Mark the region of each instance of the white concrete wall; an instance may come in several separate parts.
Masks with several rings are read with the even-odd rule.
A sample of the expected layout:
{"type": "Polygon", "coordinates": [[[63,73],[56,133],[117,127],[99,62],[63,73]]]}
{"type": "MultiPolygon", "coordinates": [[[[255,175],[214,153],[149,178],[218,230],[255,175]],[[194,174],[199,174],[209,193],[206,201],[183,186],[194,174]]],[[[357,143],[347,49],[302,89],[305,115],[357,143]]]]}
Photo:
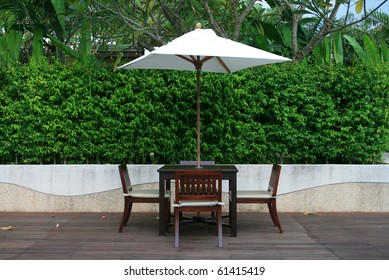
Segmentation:
{"type": "Polygon", "coordinates": [[[384,153],[382,158],[384,163],[389,163],[389,153],[384,153]]]}
{"type": "MultiPolygon", "coordinates": [[[[122,211],[122,206],[121,188],[117,165],[0,165],[0,211],[77,211],[110,212],[122,211]]],[[[389,211],[389,165],[283,165],[279,185],[279,211],[389,211]]],[[[271,165],[236,165],[238,169],[238,189],[266,189],[270,174],[271,165]]],[[[158,175],[157,169],[162,165],[128,165],[131,178],[133,185],[141,185],[146,188],[157,187],[158,175]]],[[[153,205],[137,205],[133,211],[157,211],[157,207],[153,205]]],[[[240,211],[258,211],[258,206],[240,206],[240,211]]]]}

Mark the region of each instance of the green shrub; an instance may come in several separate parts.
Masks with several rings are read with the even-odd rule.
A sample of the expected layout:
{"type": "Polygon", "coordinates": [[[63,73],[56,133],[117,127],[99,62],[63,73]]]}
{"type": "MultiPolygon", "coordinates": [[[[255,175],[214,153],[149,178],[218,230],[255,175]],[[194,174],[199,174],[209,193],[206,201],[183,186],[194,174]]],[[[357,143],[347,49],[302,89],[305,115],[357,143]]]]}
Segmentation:
{"type": "MultiPolygon", "coordinates": [[[[30,65],[0,70],[0,163],[38,164],[43,163],[177,163],[180,159],[196,159],[196,72],[144,70],[123,70],[116,72],[106,69],[93,71],[78,65],[67,66],[55,65],[30,65]]],[[[215,160],[219,163],[377,163],[381,161],[382,151],[388,150],[389,88],[388,66],[369,69],[362,67],[302,67],[292,64],[281,64],[244,70],[231,75],[207,73],[202,73],[201,88],[201,156],[203,160],[215,160]]]]}

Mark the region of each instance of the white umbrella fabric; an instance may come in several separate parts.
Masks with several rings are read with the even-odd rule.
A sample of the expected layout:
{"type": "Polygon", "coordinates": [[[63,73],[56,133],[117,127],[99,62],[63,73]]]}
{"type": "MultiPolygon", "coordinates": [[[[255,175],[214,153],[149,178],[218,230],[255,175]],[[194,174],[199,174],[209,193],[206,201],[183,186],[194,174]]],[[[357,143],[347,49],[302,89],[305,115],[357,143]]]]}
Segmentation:
{"type": "Polygon", "coordinates": [[[196,28],[196,29],[181,36],[173,40],[169,43],[126,64],[119,67],[121,69],[156,69],[179,70],[197,70],[197,167],[200,168],[200,83],[201,71],[221,73],[232,73],[245,68],[262,65],[290,61],[290,59],[261,50],[241,43],[220,37],[211,29],[206,29],[196,28]]]}

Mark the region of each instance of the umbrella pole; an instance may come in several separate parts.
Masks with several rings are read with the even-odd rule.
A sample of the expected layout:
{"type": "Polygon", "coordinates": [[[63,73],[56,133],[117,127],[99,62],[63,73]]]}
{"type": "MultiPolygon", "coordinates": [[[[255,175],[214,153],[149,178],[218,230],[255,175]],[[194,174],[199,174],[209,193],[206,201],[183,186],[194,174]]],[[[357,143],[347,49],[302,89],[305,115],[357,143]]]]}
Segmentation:
{"type": "Polygon", "coordinates": [[[201,68],[201,64],[200,67],[196,67],[197,71],[197,168],[200,168],[200,90],[201,92],[200,86],[201,68]]]}

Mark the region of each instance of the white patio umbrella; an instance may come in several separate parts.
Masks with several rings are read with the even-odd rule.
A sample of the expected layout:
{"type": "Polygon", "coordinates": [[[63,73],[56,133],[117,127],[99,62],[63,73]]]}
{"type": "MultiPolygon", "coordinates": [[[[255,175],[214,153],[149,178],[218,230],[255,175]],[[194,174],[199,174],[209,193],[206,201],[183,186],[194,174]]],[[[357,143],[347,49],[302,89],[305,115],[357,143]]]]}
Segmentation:
{"type": "Polygon", "coordinates": [[[245,68],[262,65],[290,61],[290,59],[261,50],[241,43],[220,37],[211,29],[202,29],[196,26],[196,29],[181,36],[175,39],[169,43],[130,62],[119,67],[122,69],[157,69],[180,70],[197,70],[197,167],[200,167],[200,83],[201,71],[221,73],[232,73],[245,68]]]}

